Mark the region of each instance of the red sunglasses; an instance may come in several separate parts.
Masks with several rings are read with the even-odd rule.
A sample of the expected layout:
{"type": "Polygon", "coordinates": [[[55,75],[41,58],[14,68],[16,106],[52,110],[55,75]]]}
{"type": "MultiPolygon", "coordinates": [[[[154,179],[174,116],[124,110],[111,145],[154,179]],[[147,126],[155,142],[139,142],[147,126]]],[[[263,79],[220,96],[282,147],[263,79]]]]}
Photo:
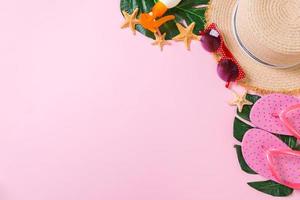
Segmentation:
{"type": "Polygon", "coordinates": [[[217,71],[220,78],[226,82],[227,82],[226,87],[229,87],[231,81],[232,82],[237,81],[242,79],[245,78],[245,74],[242,69],[241,67],[232,54],[226,46],[223,38],[219,30],[216,25],[216,24],[213,23],[208,26],[205,30],[200,32],[201,38],[200,40],[204,49],[212,53],[216,53],[221,56],[218,62],[217,71]]]}

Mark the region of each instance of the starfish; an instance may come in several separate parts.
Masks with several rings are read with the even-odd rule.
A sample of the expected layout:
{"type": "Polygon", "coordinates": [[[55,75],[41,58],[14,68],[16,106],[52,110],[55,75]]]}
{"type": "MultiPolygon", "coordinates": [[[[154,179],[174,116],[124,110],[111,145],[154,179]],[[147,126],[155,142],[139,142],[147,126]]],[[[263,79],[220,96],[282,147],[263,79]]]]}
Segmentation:
{"type": "Polygon", "coordinates": [[[132,13],[132,14],[127,13],[126,11],[122,11],[123,15],[124,15],[125,21],[122,25],[121,27],[122,29],[126,28],[130,28],[134,35],[136,34],[136,31],[135,26],[139,23],[137,17],[138,11],[139,11],[137,7],[132,13]]]}
{"type": "Polygon", "coordinates": [[[193,22],[186,28],[179,23],[176,23],[176,25],[180,33],[176,36],[173,39],[173,40],[178,41],[182,41],[184,42],[187,49],[188,50],[190,50],[190,47],[192,40],[199,40],[200,38],[200,37],[193,33],[193,31],[195,27],[195,22],[193,22]]]}
{"type": "Polygon", "coordinates": [[[165,41],[166,33],[163,34],[163,35],[155,33],[154,34],[156,39],[155,40],[152,44],[153,45],[158,45],[160,47],[161,51],[163,51],[163,47],[166,45],[170,45],[170,44],[166,39],[165,41]]]}
{"type": "Polygon", "coordinates": [[[245,94],[240,95],[235,92],[233,92],[235,97],[235,99],[230,102],[229,105],[233,106],[237,106],[239,112],[242,112],[244,106],[247,105],[252,105],[254,104],[246,99],[247,92],[243,93],[245,94]]]}

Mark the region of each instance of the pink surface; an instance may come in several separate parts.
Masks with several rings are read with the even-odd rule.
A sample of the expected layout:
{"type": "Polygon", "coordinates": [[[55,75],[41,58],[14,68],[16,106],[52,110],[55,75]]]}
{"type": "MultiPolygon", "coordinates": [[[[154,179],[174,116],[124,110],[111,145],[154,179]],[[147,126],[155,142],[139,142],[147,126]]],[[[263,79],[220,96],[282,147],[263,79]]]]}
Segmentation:
{"type": "MultiPolygon", "coordinates": [[[[300,99],[295,97],[282,94],[272,94],[263,97],[256,102],[251,111],[250,115],[250,119],[253,124],[258,127],[265,130],[269,131],[273,133],[279,133],[285,135],[292,135],[290,131],[286,127],[279,117],[280,113],[286,109],[292,106],[300,103],[300,99]]],[[[287,114],[287,118],[289,122],[293,125],[296,130],[300,130],[300,110],[298,109],[287,114]]]]}
{"type": "MultiPolygon", "coordinates": [[[[232,136],[232,125],[235,109],[228,106],[226,102],[232,98],[232,94],[224,89],[224,84],[216,75],[216,64],[211,56],[203,51],[200,46],[194,43],[191,52],[185,51],[183,43],[175,44],[161,53],[158,48],[151,46],[150,41],[139,35],[135,37],[127,30],[119,30],[122,19],[119,9],[119,1],[81,0],[10,0],[1,2],[0,11],[0,95],[0,200],[187,200],[254,199],[267,200],[271,198],[254,190],[247,186],[246,182],[260,180],[259,176],[245,175],[240,169],[233,146],[236,142],[232,136]]],[[[299,194],[295,193],[290,199],[299,199],[299,194]]]]}
{"type": "MultiPolygon", "coordinates": [[[[245,135],[243,139],[242,146],[242,150],[245,160],[250,167],[256,172],[267,179],[278,181],[273,175],[268,164],[267,155],[267,151],[270,149],[278,150],[289,149],[289,147],[279,139],[275,136],[263,130],[257,129],[250,129],[245,135]]],[[[274,170],[279,177],[284,180],[291,183],[300,183],[300,156],[293,156],[285,154],[281,154],[273,156],[274,164],[274,170]]]]}

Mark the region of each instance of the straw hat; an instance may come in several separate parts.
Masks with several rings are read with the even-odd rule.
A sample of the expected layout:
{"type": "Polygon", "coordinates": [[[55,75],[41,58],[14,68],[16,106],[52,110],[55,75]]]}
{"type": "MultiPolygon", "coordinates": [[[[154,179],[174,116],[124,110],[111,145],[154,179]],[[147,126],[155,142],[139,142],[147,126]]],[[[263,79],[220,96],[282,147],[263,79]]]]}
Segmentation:
{"type": "Polygon", "coordinates": [[[206,14],[208,24],[215,23],[223,34],[225,42],[227,46],[241,66],[246,74],[246,78],[240,81],[239,84],[249,89],[262,93],[280,92],[293,94],[300,93],[300,0],[211,0],[209,8],[206,14]]]}

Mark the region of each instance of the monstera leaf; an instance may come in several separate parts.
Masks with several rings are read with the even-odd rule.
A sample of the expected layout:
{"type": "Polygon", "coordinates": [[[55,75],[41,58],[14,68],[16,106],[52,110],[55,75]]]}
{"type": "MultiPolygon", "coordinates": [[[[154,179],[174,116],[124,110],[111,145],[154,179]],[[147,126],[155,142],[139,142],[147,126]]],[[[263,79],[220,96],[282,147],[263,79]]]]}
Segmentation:
{"type": "Polygon", "coordinates": [[[247,124],[238,118],[236,117],[234,121],[233,130],[233,134],[235,139],[236,139],[240,142],[242,142],[244,136],[247,131],[253,128],[253,127],[247,124]]]}
{"type": "Polygon", "coordinates": [[[248,185],[255,189],[264,193],[267,194],[277,197],[285,197],[290,195],[293,193],[293,189],[270,180],[267,181],[251,182],[248,183],[248,185]]]}
{"type": "MultiPolygon", "coordinates": [[[[195,21],[196,25],[194,31],[195,34],[199,34],[199,31],[203,30],[206,22],[205,19],[205,13],[209,0],[182,0],[182,2],[177,6],[167,11],[166,15],[175,15],[176,19],[168,22],[161,26],[159,30],[163,33],[166,33],[166,39],[170,40],[179,33],[178,28],[177,30],[176,22],[184,22],[188,25],[195,21]]],[[[120,7],[121,11],[125,11],[131,14],[135,8],[139,8],[139,13],[150,12],[152,8],[158,0],[121,0],[120,7]]],[[[136,27],[137,31],[138,31],[144,35],[153,39],[155,38],[152,32],[145,30],[142,26],[138,25],[136,27]]]]}
{"type": "Polygon", "coordinates": [[[237,155],[240,166],[243,171],[249,174],[258,174],[250,168],[244,159],[242,152],[242,149],[240,145],[234,145],[234,146],[236,150],[237,155]]]}

